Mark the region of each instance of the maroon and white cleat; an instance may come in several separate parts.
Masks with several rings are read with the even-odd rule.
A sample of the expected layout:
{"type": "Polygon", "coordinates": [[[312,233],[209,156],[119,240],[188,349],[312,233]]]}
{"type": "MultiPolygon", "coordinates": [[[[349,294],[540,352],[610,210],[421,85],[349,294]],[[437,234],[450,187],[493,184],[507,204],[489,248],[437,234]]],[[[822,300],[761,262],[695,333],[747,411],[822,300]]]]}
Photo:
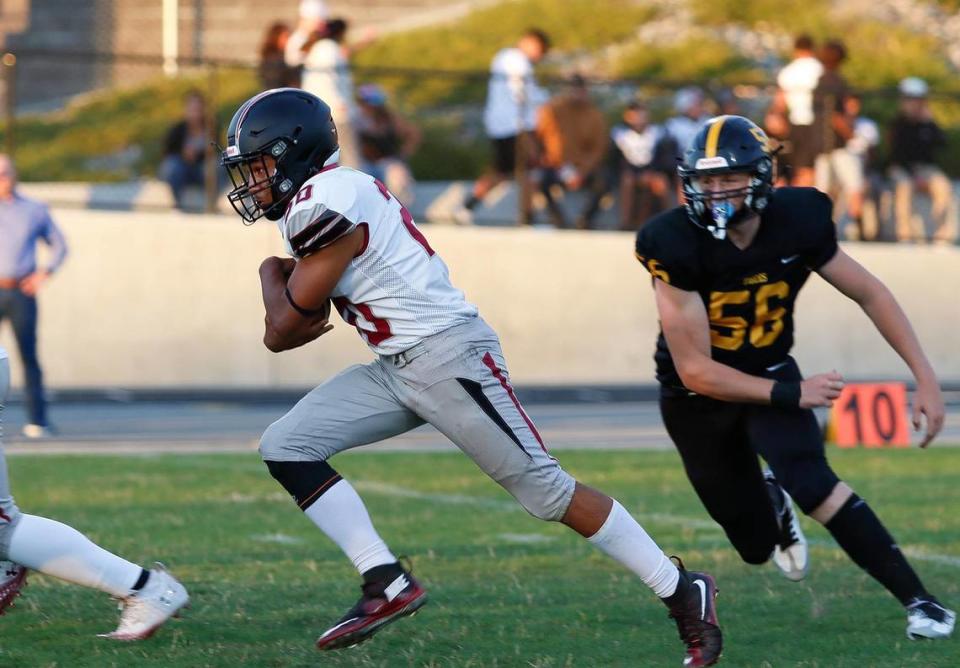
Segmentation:
{"type": "Polygon", "coordinates": [[[319,650],[330,650],[352,647],[370,638],[384,626],[405,616],[412,615],[428,601],[426,592],[407,570],[398,569],[384,578],[364,583],[361,587],[363,594],[358,602],[335,624],[321,635],[315,643],[319,650]]]}
{"type": "Polygon", "coordinates": [[[0,561],[0,615],[4,614],[7,608],[11,607],[15,599],[20,595],[21,591],[26,584],[26,580],[28,569],[18,564],[8,561],[0,561]]]}
{"type": "Polygon", "coordinates": [[[718,622],[715,601],[718,591],[713,577],[705,573],[687,572],[680,562],[679,567],[682,575],[688,582],[687,594],[683,599],[670,608],[669,616],[676,622],[680,637],[687,649],[682,665],[686,668],[697,668],[714,665],[719,659],[722,651],[722,635],[718,622]]]}

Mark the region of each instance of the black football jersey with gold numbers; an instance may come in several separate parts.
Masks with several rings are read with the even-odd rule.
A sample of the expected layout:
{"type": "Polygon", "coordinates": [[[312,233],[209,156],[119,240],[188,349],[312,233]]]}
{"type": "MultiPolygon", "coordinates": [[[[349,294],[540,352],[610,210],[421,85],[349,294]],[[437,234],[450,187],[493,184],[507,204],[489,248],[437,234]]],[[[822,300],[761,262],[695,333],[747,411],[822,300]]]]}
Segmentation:
{"type": "MultiPolygon", "coordinates": [[[[780,188],[775,190],[762,214],[758,233],[750,246],[741,250],[728,239],[717,240],[707,230],[691,223],[683,206],[658,215],[641,228],[636,238],[636,257],[653,277],[680,289],[699,293],[707,310],[709,320],[712,359],[747,373],[757,374],[784,361],[792,348],[794,337],[793,313],[797,295],[812,271],[819,269],[834,256],[838,248],[830,198],[812,188],[780,188]]],[[[683,388],[661,330],[655,356],[658,382],[666,386],[683,388]]]]}

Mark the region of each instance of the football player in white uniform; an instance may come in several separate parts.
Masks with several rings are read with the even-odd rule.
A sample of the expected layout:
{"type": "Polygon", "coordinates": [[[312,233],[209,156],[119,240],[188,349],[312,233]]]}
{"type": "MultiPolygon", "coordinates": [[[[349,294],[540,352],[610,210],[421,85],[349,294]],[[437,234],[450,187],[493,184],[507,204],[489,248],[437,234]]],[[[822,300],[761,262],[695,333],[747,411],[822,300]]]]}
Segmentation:
{"type": "Polygon", "coordinates": [[[264,216],[276,222],[291,258],[268,257],[259,267],[266,314],[264,344],[274,353],[298,347],[329,331],[330,299],[344,320],[355,327],[377,357],[369,364],[352,366],[315,388],[263,434],[259,450],[270,472],[291,495],[302,511],[345,552],[363,578],[361,600],[316,640],[320,649],[346,648],[367,639],[387,623],[414,612],[426,602],[426,592],[381,540],[356,490],[329,465],[328,458],[347,449],[387,439],[429,421],[540,520],[561,521],[639,576],[667,604],[687,646],[687,666],[709,665],[719,657],[721,638],[714,607],[715,585],[711,576],[678,568],[617,501],[573,479],[547,451],[536,428],[514,394],[497,336],[449,279],[447,267],[415,225],[408,211],[381,183],[363,172],[340,166],[336,128],[327,104],[302,90],[288,88],[265,91],[244,103],[232,118],[222,159],[235,185],[228,198],[247,223],[264,216]]]}
{"type": "MultiPolygon", "coordinates": [[[[25,585],[28,569],[108,593],[122,602],[121,620],[116,630],[100,637],[126,641],[146,639],[190,601],[185,588],[159,563],[149,571],[105,550],[71,527],[43,517],[21,513],[11,495],[2,443],[0,441],[0,615],[9,607],[25,585]]],[[[6,350],[0,346],[0,436],[2,436],[2,413],[9,387],[9,367],[6,350]]]]}

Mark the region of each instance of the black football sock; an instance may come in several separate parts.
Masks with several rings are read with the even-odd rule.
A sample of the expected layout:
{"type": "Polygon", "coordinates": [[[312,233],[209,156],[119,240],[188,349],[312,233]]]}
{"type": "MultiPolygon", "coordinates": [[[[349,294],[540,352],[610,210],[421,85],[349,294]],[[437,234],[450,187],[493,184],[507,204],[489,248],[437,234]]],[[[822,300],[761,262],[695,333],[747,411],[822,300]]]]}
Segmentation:
{"type": "Polygon", "coordinates": [[[399,561],[391,564],[386,564],[374,567],[364,572],[362,576],[365,583],[380,582],[392,580],[403,574],[403,569],[399,561]]]}
{"type": "Polygon", "coordinates": [[[139,591],[144,587],[148,580],[150,576],[150,572],[146,569],[142,569],[139,578],[133,586],[131,591],[139,591]]]}
{"type": "Polygon", "coordinates": [[[917,599],[929,596],[916,574],[905,558],[897,544],[865,501],[853,494],[825,526],[843,550],[850,556],[852,560],[886,588],[905,606],[917,599]]]}
{"type": "Polygon", "coordinates": [[[680,569],[678,582],[674,593],[669,596],[660,598],[668,608],[672,608],[686,600],[687,594],[691,585],[689,579],[685,570],[680,569]]]}

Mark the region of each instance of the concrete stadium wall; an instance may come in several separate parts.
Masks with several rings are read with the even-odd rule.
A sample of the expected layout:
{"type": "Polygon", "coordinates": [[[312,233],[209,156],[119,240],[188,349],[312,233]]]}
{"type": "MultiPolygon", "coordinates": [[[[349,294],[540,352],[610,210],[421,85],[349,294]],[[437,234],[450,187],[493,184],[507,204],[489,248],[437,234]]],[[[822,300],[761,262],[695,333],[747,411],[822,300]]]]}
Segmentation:
{"type": "MultiPolygon", "coordinates": [[[[69,260],[41,296],[40,346],[48,385],[53,388],[301,387],[315,384],[350,363],[368,361],[372,356],[353,329],[338,320],[333,332],[301,349],[276,356],[261,347],[262,315],[257,270],[262,257],[283,252],[275,226],[264,221],[247,229],[233,217],[209,217],[167,213],[60,210],[53,212],[72,246],[69,260]]],[[[648,277],[633,258],[631,234],[499,228],[457,228],[425,225],[424,232],[451,268],[452,277],[500,334],[514,380],[517,384],[645,384],[653,381],[652,350],[658,326],[648,277]]],[[[960,248],[849,244],[845,249],[888,283],[908,313],[943,380],[960,382],[960,248]]],[[[851,379],[910,378],[907,370],[858,308],[814,275],[799,300],[797,357],[808,374],[835,368],[851,379]]],[[[11,351],[16,350],[9,328],[4,328],[0,340],[11,351]]],[[[20,383],[19,362],[13,353],[14,381],[20,383]]]]}

